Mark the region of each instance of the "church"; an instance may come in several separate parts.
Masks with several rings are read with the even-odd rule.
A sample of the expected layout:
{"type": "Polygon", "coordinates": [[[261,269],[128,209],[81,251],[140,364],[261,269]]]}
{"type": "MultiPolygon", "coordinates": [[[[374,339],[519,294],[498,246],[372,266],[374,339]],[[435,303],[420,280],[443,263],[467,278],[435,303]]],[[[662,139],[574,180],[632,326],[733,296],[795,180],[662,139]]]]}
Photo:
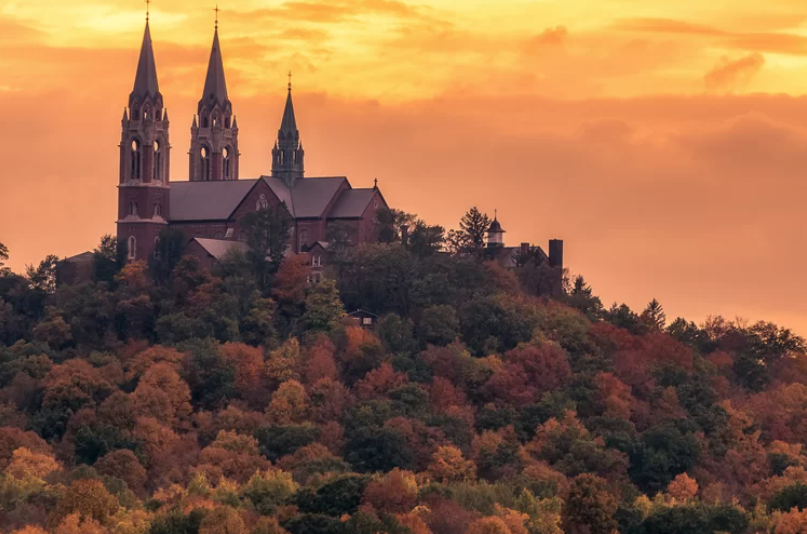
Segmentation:
{"type": "Polygon", "coordinates": [[[149,25],[147,21],[133,88],[123,114],[120,155],[117,232],[119,246],[125,246],[127,261],[148,260],[155,252],[160,232],[168,227],[181,229],[189,239],[185,253],[197,256],[208,267],[234,247],[245,249],[246,235],[238,223],[247,213],[269,207],[286,210],[291,220],[290,253],[308,254],[314,267],[321,268],[329,226],[338,223],[352,226],[354,243],[376,241],[375,216],[377,211],[388,206],[379,188],[354,188],[345,176],[311,177],[305,175],[305,153],[296,121],[290,82],[278,134],[271,151],[271,174],[244,180],[240,175],[239,132],[233,102],[229,99],[217,26],[215,33],[202,95],[192,122],[187,181],[170,181],[171,149],[168,114],[160,88],[149,25]]]}

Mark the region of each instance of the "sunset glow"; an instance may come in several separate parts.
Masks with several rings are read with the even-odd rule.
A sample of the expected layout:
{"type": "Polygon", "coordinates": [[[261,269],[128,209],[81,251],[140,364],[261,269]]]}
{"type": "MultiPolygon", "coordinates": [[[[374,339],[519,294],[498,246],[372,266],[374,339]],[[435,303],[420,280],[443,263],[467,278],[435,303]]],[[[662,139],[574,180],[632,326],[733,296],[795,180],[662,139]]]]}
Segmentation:
{"type": "MultiPolygon", "coordinates": [[[[807,285],[800,281],[807,258],[807,185],[807,6],[794,0],[641,1],[609,0],[452,1],[344,0],[220,0],[220,35],[230,96],[241,131],[242,177],[249,178],[268,172],[271,144],[280,121],[288,71],[292,71],[298,122],[311,175],[347,175],[355,186],[368,187],[377,176],[389,204],[451,229],[472,204],[491,214],[497,208],[509,244],[565,239],[567,265],[572,273],[582,273],[607,305],[619,297],[638,310],[654,297],[663,303],[670,319],[680,315],[699,322],[710,313],[773,320],[807,335],[807,285]]],[[[89,1],[4,0],[0,2],[0,148],[5,163],[0,178],[0,236],[11,252],[10,266],[17,271],[51,253],[66,257],[93,248],[104,233],[114,233],[120,118],[133,82],[144,23],[146,3],[135,0],[89,1]]],[[[187,180],[188,131],[201,93],[213,32],[215,2],[156,0],[151,4],[151,28],[162,93],[172,121],[172,181],[187,180]]]]}

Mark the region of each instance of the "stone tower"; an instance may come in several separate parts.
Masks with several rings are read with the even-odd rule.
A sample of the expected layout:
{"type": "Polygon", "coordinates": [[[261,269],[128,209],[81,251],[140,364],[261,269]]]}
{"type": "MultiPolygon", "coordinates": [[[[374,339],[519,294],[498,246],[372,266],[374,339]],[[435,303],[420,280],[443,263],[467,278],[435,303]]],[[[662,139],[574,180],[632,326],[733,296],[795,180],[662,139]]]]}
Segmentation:
{"type": "Polygon", "coordinates": [[[304,177],[304,152],[296,122],[291,93],[291,82],[288,86],[288,93],[283,116],[278,134],[278,138],[272,151],[272,176],[282,178],[288,187],[293,187],[296,181],[304,177]]]}
{"type": "Polygon", "coordinates": [[[120,152],[119,204],[117,225],[119,246],[124,247],[128,261],[148,260],[154,253],[159,233],[167,226],[170,210],[169,183],[170,153],[168,113],[163,104],[163,98],[160,92],[149,26],[147,21],[133,89],[130,95],[128,106],[123,113],[120,152]]]}
{"type": "Polygon", "coordinates": [[[228,96],[217,26],[216,28],[205,83],[203,94],[198,104],[198,113],[194,118],[191,130],[191,145],[189,154],[190,164],[189,176],[191,181],[205,181],[238,180],[239,173],[238,127],[228,96]]]}

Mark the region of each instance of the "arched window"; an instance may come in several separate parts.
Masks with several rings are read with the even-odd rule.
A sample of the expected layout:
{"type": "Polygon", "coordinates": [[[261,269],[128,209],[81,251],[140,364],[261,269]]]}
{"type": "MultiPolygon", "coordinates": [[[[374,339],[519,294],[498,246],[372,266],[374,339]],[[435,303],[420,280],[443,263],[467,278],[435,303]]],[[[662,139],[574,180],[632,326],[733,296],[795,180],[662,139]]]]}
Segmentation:
{"type": "Polygon", "coordinates": [[[308,246],[309,233],[307,229],[300,230],[298,239],[299,241],[299,250],[302,251],[308,246]]]}
{"type": "Polygon", "coordinates": [[[128,238],[128,260],[132,260],[136,259],[136,239],[133,235],[128,238]]]}
{"type": "Polygon", "coordinates": [[[211,181],[211,157],[210,150],[206,146],[202,146],[200,154],[201,155],[202,177],[203,181],[211,181]]]}
{"type": "Polygon", "coordinates": [[[256,203],[256,210],[264,210],[269,208],[269,203],[264,194],[261,194],[257,202],[256,203]]]}
{"type": "Polygon", "coordinates": [[[154,203],[154,216],[157,217],[162,217],[161,204],[159,201],[154,203]]]}
{"type": "Polygon", "coordinates": [[[131,170],[130,175],[131,179],[139,180],[141,177],[141,148],[140,144],[138,140],[134,139],[131,145],[131,170]]]}
{"type": "Polygon", "coordinates": [[[138,207],[138,203],[136,202],[130,202],[129,207],[129,215],[136,216],[137,216],[139,212],[138,207]]]}
{"type": "Polygon", "coordinates": [[[154,158],[153,181],[162,181],[162,154],[161,147],[159,141],[155,140],[153,145],[154,147],[154,158]]]}
{"type": "Polygon", "coordinates": [[[208,128],[209,124],[209,118],[206,116],[205,115],[202,119],[202,127],[204,128],[208,128]]]}
{"type": "Polygon", "coordinates": [[[231,152],[229,147],[225,147],[223,150],[223,179],[227,180],[231,179],[231,157],[231,152]]]}
{"type": "Polygon", "coordinates": [[[281,164],[281,166],[284,162],[284,151],[282,148],[279,152],[278,159],[279,164],[281,164]]]}

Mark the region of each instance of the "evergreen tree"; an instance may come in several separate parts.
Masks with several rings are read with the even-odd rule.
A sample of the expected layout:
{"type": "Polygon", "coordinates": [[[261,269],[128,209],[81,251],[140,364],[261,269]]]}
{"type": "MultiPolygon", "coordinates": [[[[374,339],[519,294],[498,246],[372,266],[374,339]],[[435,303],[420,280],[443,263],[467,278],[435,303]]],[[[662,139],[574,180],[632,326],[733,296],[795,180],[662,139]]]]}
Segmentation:
{"type": "Polygon", "coordinates": [[[334,328],[337,324],[345,315],[345,311],[336,284],[333,280],[327,279],[315,286],[306,299],[305,306],[306,310],[303,316],[303,321],[309,330],[316,331],[328,331],[334,328]]]}
{"type": "Polygon", "coordinates": [[[9,252],[7,247],[0,241],[0,275],[4,275],[9,273],[9,268],[5,266],[5,261],[8,261],[9,257],[9,252]]]}
{"type": "Polygon", "coordinates": [[[666,325],[666,314],[661,304],[654,298],[646,307],[641,316],[642,321],[646,324],[649,330],[655,332],[660,332],[664,330],[666,325]]]}
{"type": "Polygon", "coordinates": [[[56,267],[59,260],[58,256],[54,255],[47,255],[36,268],[32,265],[26,266],[26,276],[32,288],[40,290],[49,293],[53,293],[56,288],[56,267]]]}
{"type": "Polygon", "coordinates": [[[449,246],[454,253],[463,253],[475,255],[481,255],[485,247],[487,232],[490,226],[491,222],[487,214],[481,213],[475,205],[460,219],[460,229],[455,231],[451,231],[448,238],[449,246]]]}

